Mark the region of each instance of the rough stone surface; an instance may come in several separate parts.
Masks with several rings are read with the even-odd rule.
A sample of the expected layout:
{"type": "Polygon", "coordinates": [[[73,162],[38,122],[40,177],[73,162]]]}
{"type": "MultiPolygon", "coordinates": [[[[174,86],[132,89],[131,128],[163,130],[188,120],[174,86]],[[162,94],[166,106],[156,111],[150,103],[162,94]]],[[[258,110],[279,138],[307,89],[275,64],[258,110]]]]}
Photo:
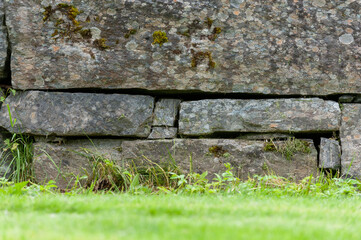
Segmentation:
{"type": "Polygon", "coordinates": [[[115,162],[120,166],[125,168],[136,165],[139,170],[148,168],[150,163],[149,160],[165,168],[174,164],[184,173],[189,172],[190,166],[190,156],[192,159],[193,172],[201,173],[208,171],[208,178],[212,180],[215,176],[214,173],[223,173],[226,169],[223,163],[230,163],[234,169],[234,173],[242,179],[246,179],[250,176],[256,175],[263,175],[272,173],[298,181],[312,174],[317,175],[317,150],[310,144],[311,153],[298,153],[289,161],[279,153],[264,151],[264,143],[259,141],[216,139],[185,139],[163,140],[143,140],[129,141],[102,139],[103,140],[92,140],[92,144],[89,140],[70,140],[62,144],[38,143],[34,145],[35,152],[34,165],[35,176],[37,181],[41,183],[51,180],[57,180],[58,186],[64,188],[74,181],[74,176],[81,176],[85,175],[84,169],[89,172],[89,156],[95,156],[100,155],[115,162]],[[49,155],[57,165],[57,168],[49,158],[49,155]],[[87,148],[87,152],[83,151],[87,148]]]}
{"type": "Polygon", "coordinates": [[[160,99],[156,104],[154,115],[153,126],[168,126],[173,127],[175,123],[179,108],[179,107],[181,100],[177,99],[160,99]]]}
{"type": "Polygon", "coordinates": [[[151,96],[111,94],[64,93],[32,91],[27,92],[20,92],[7,98],[3,106],[9,105],[13,119],[17,120],[15,126],[11,128],[9,117],[8,109],[4,107],[0,110],[0,125],[11,132],[19,132],[37,135],[80,136],[127,136],[148,137],[151,127],[154,104],[154,100],[151,96]]]}
{"type": "Polygon", "coordinates": [[[308,99],[279,99],[257,100],[240,100],[222,99],[182,102],[181,106],[179,124],[179,133],[185,135],[205,135],[220,132],[313,132],[336,131],[339,129],[340,121],[340,109],[337,102],[330,101],[326,101],[316,98],[310,98],[308,99]]]}
{"type": "Polygon", "coordinates": [[[339,170],[341,166],[341,151],[340,146],[338,141],[333,139],[321,138],[320,147],[319,164],[319,168],[326,169],[328,169],[339,170]]]}
{"type": "MultiPolygon", "coordinates": [[[[164,140],[146,141],[142,140],[134,141],[124,141],[122,144],[122,159],[127,162],[132,161],[138,166],[149,164],[148,160],[150,160],[161,165],[170,164],[174,161],[177,167],[184,172],[188,172],[190,168],[190,159],[192,159],[193,172],[201,173],[208,171],[208,178],[211,179],[215,177],[214,173],[223,173],[226,169],[223,163],[230,163],[238,177],[245,180],[249,176],[271,174],[271,173],[296,180],[300,180],[308,176],[317,174],[317,152],[312,143],[310,144],[311,152],[308,154],[302,153],[298,153],[290,160],[288,160],[278,152],[269,152],[264,150],[265,143],[258,141],[219,139],[176,139],[172,140],[164,140]],[[145,160],[144,156],[148,159],[145,160]]],[[[280,143],[276,141],[275,144],[280,143]]]]}
{"type": "Polygon", "coordinates": [[[359,1],[315,0],[292,1],[236,0],[227,1],[203,0],[199,1],[189,0],[176,1],[170,0],[105,0],[100,4],[94,0],[85,1],[79,0],[68,1],[50,0],[7,0],[5,3],[7,16],[6,21],[12,46],[12,81],[15,88],[26,89],[97,88],[122,89],[133,88],[155,90],[198,90],[208,92],[235,92],[239,93],[323,95],[338,93],[359,93],[361,89],[360,75],[361,71],[359,42],[361,41],[359,1]],[[154,31],[163,31],[167,34],[168,42],[153,43],[153,35],[154,31]],[[58,3],[64,3],[78,11],[73,19],[67,13],[68,7],[59,7],[58,3]]]}
{"type": "MultiPolygon", "coordinates": [[[[40,142],[34,144],[34,158],[33,163],[35,180],[39,183],[46,183],[51,180],[55,180],[58,187],[62,189],[71,188],[75,181],[76,177],[91,176],[92,165],[91,156],[101,155],[111,160],[115,159],[120,160],[119,153],[115,148],[120,146],[119,140],[92,140],[92,143],[88,140],[70,140],[59,144],[40,142]]],[[[82,180],[83,185],[87,180],[82,180]]]]}
{"type": "Polygon", "coordinates": [[[344,104],[342,112],[342,121],[341,125],[340,134],[342,148],[341,165],[341,169],[342,175],[347,176],[358,178],[361,178],[361,115],[361,104],[344,104]]]}
{"type": "Polygon", "coordinates": [[[153,127],[152,131],[148,138],[149,139],[170,139],[175,138],[177,137],[177,133],[178,129],[174,127],[153,127]]]}

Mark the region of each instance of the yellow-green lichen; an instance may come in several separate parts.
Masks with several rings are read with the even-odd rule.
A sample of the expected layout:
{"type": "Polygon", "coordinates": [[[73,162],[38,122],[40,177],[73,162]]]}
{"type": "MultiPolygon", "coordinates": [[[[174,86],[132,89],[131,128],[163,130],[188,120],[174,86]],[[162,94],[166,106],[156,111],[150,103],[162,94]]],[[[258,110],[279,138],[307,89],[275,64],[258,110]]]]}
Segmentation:
{"type": "Polygon", "coordinates": [[[130,29],[124,36],[125,38],[129,38],[131,35],[135,35],[137,32],[137,30],[135,29],[130,29]]]}
{"type": "Polygon", "coordinates": [[[206,23],[209,29],[210,28],[211,28],[213,24],[214,20],[210,19],[212,18],[207,17],[206,22],[206,23]]]}
{"type": "Polygon", "coordinates": [[[45,22],[49,20],[53,20],[56,28],[52,34],[52,38],[75,39],[75,34],[79,33],[87,38],[88,38],[90,32],[84,31],[86,32],[81,32],[83,28],[80,23],[76,18],[81,12],[75,6],[64,3],[60,3],[55,7],[49,6],[44,8],[43,16],[43,21],[45,22]],[[65,18],[52,18],[52,16],[56,11],[60,11],[65,18]]]}
{"type": "Polygon", "coordinates": [[[221,28],[217,27],[215,27],[213,31],[214,34],[220,34],[221,32],[221,28]]]}
{"type": "Polygon", "coordinates": [[[208,149],[209,153],[210,153],[214,155],[216,157],[229,157],[230,155],[227,150],[223,149],[223,147],[221,146],[212,146],[208,149]]]}
{"type": "Polygon", "coordinates": [[[162,31],[155,31],[153,34],[153,43],[151,44],[159,44],[159,46],[161,46],[165,43],[168,42],[168,38],[166,33],[162,31]]]}
{"type": "Polygon", "coordinates": [[[208,36],[208,39],[212,41],[215,41],[218,37],[218,36],[222,31],[220,27],[215,27],[213,30],[212,34],[208,36]]]}
{"type": "Polygon", "coordinates": [[[111,48],[107,45],[106,44],[106,39],[104,38],[100,38],[102,39],[98,39],[94,40],[93,44],[95,44],[93,45],[101,50],[105,50],[111,48]]]}
{"type": "Polygon", "coordinates": [[[88,39],[92,38],[92,34],[90,29],[82,29],[81,28],[80,33],[84,39],[88,39]]]}
{"type": "Polygon", "coordinates": [[[208,51],[206,52],[193,52],[193,56],[191,62],[191,66],[194,68],[198,66],[201,61],[208,59],[208,69],[212,69],[215,68],[216,64],[213,60],[212,53],[208,51]]]}

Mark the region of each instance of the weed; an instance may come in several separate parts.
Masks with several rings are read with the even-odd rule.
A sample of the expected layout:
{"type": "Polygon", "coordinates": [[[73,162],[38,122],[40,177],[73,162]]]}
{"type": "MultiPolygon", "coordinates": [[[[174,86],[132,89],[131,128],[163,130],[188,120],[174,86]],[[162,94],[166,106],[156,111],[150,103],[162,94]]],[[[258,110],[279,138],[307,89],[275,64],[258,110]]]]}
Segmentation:
{"type": "MultiPolygon", "coordinates": [[[[33,176],[32,157],[33,159],[33,140],[31,137],[20,134],[15,133],[9,138],[4,140],[5,145],[2,150],[0,163],[0,167],[5,170],[0,177],[7,177],[11,181],[17,183],[32,180],[33,176]]],[[[11,110],[9,104],[7,104],[8,111],[10,124],[13,129],[18,119],[12,117],[11,110]]],[[[17,93],[14,89],[9,91],[14,95],[17,93]]],[[[4,101],[5,99],[0,100],[4,101]]]]}
{"type": "Polygon", "coordinates": [[[33,176],[32,157],[33,159],[33,142],[32,138],[28,136],[24,136],[21,134],[13,134],[11,138],[5,140],[5,148],[3,151],[8,155],[4,158],[2,158],[0,165],[7,165],[7,169],[5,173],[11,181],[18,183],[23,181],[32,180],[33,176]],[[9,158],[11,159],[9,162],[9,158]]]}
{"type": "Polygon", "coordinates": [[[292,138],[288,138],[285,142],[279,144],[275,144],[272,139],[268,142],[265,142],[264,147],[264,151],[273,151],[281,153],[287,160],[291,160],[293,156],[297,153],[305,153],[307,154],[311,152],[310,145],[310,143],[304,140],[297,139],[293,137],[292,138]]]}

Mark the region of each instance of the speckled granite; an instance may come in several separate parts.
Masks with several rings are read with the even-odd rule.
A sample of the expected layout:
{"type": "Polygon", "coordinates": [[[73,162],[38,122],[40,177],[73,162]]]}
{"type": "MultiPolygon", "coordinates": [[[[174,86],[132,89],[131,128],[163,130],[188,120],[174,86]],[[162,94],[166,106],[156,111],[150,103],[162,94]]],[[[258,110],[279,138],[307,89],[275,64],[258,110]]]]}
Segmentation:
{"type": "Polygon", "coordinates": [[[319,168],[323,169],[327,169],[340,170],[341,166],[341,150],[340,145],[338,141],[334,139],[321,138],[320,145],[319,164],[319,168]]]}
{"type": "Polygon", "coordinates": [[[316,132],[335,131],[339,130],[341,113],[338,103],[333,101],[327,101],[317,98],[300,98],[298,99],[275,99],[253,100],[215,99],[209,99],[197,101],[187,101],[181,103],[179,122],[179,133],[183,135],[200,136],[214,133],[235,132],[281,132],[285,133],[300,132],[316,132]]]}
{"type": "MultiPolygon", "coordinates": [[[[84,168],[89,171],[91,155],[102,156],[113,161],[123,168],[136,166],[139,171],[149,168],[150,164],[149,160],[165,168],[176,165],[179,171],[186,173],[191,169],[198,174],[208,171],[207,179],[212,180],[216,177],[215,173],[220,174],[226,171],[225,163],[230,163],[236,176],[244,180],[256,175],[274,174],[297,181],[312,175],[317,177],[317,151],[310,141],[310,153],[296,153],[292,159],[286,159],[281,153],[264,150],[264,143],[259,141],[220,139],[185,139],[163,140],[143,140],[129,141],[102,139],[91,142],[87,140],[70,140],[62,144],[38,143],[34,145],[35,154],[34,165],[35,178],[40,184],[52,180],[57,180],[57,185],[65,189],[74,177],[84,175],[84,168]],[[49,155],[58,167],[50,160],[49,155]],[[193,160],[190,166],[190,156],[193,160]]],[[[283,143],[275,140],[275,145],[283,143]]]]}
{"type": "Polygon", "coordinates": [[[12,120],[17,119],[13,128],[11,125],[7,106],[0,109],[0,126],[5,128],[11,132],[24,133],[35,135],[80,136],[121,136],[146,137],[150,134],[154,104],[154,98],[149,96],[117,94],[66,93],[54,92],[29,91],[27,92],[18,92],[15,96],[11,96],[7,98],[3,105],[4,107],[8,105],[11,111],[12,120]]]}
{"type": "Polygon", "coordinates": [[[110,0],[97,1],[67,0],[6,0],[7,25],[9,29],[13,52],[12,57],[12,75],[13,87],[21,89],[49,89],[88,88],[123,89],[133,88],[155,90],[198,90],[208,92],[232,92],[289,95],[293,94],[322,95],[337,93],[357,93],[361,91],[360,75],[361,71],[360,57],[361,52],[360,13],[361,2],[353,0],[340,1],[334,0],[273,1],[253,0],[110,0]],[[152,39],[156,31],[164,32],[163,38],[152,39]]]}
{"type": "Polygon", "coordinates": [[[361,116],[361,104],[344,104],[342,112],[342,123],[340,131],[340,135],[342,151],[341,160],[341,171],[344,176],[354,177],[357,178],[361,178],[361,116]]]}

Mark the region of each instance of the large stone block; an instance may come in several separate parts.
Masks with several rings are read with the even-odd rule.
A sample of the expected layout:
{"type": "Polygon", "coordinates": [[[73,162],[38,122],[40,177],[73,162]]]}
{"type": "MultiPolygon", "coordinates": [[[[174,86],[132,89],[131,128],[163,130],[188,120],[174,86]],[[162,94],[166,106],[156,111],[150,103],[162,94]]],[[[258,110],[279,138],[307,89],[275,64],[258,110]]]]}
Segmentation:
{"type": "Polygon", "coordinates": [[[341,113],[338,103],[331,101],[326,101],[316,98],[310,98],[308,99],[276,99],[254,100],[210,99],[206,100],[183,102],[181,104],[179,124],[179,133],[185,135],[205,135],[220,132],[283,132],[287,133],[292,132],[315,132],[336,131],[339,129],[341,113]]]}
{"type": "MultiPolygon", "coordinates": [[[[173,140],[162,140],[146,141],[142,140],[134,141],[124,141],[122,144],[122,160],[128,162],[134,162],[136,166],[140,166],[149,165],[149,160],[161,165],[174,164],[183,172],[189,172],[191,167],[194,172],[201,173],[206,171],[209,173],[208,178],[213,180],[215,173],[220,174],[226,170],[225,163],[230,163],[234,170],[234,174],[244,180],[255,175],[265,175],[274,174],[297,181],[311,175],[317,176],[317,152],[311,140],[309,143],[309,153],[304,153],[298,152],[290,159],[288,159],[280,153],[276,151],[266,151],[265,143],[261,141],[238,140],[224,139],[175,139],[173,140]]],[[[275,145],[279,145],[284,142],[274,141],[275,145]]]]}
{"type": "Polygon", "coordinates": [[[133,88],[155,90],[198,90],[208,92],[235,92],[240,93],[324,95],[338,93],[356,93],[361,91],[361,84],[358,80],[361,72],[358,44],[361,40],[359,21],[359,10],[361,5],[359,1],[314,0],[292,1],[237,0],[227,1],[203,0],[196,1],[192,0],[175,1],[171,0],[142,0],[130,1],[118,0],[90,1],[74,0],[70,1],[50,0],[6,0],[6,23],[9,29],[12,51],[12,81],[15,88],[26,89],[95,88],[124,89],[133,88]],[[156,31],[165,32],[165,36],[156,31]]]}
{"type": "Polygon", "coordinates": [[[341,169],[342,175],[347,176],[358,178],[361,178],[361,104],[344,104],[342,112],[342,120],[340,132],[341,144],[342,148],[341,165],[341,169]]]}
{"type": "Polygon", "coordinates": [[[320,147],[319,164],[319,168],[326,169],[328,169],[339,170],[341,166],[341,152],[340,145],[338,141],[333,139],[321,138],[320,147]]]}
{"type": "Polygon", "coordinates": [[[113,94],[66,93],[30,91],[28,92],[18,92],[15,96],[11,95],[6,99],[0,112],[0,125],[11,132],[26,133],[36,135],[80,136],[127,136],[146,137],[150,134],[154,104],[154,98],[149,96],[113,94]],[[13,121],[16,119],[15,127],[11,126],[7,104],[11,112],[13,121]]]}
{"type": "MultiPolygon", "coordinates": [[[[185,139],[163,140],[140,140],[130,141],[98,139],[91,142],[87,140],[69,140],[61,144],[39,143],[34,144],[35,152],[34,163],[35,175],[38,182],[46,182],[50,180],[57,180],[59,186],[64,188],[78,176],[82,176],[90,170],[92,156],[102,156],[115,162],[124,169],[129,167],[136,168],[140,171],[153,167],[161,166],[165,168],[169,166],[177,167],[181,172],[186,173],[191,170],[200,174],[208,170],[208,178],[213,179],[216,173],[223,173],[226,169],[223,163],[230,163],[236,175],[244,180],[255,175],[275,174],[298,181],[308,176],[317,174],[317,152],[311,141],[308,152],[296,152],[292,158],[288,159],[277,151],[266,151],[264,142],[259,141],[216,139],[185,139]]],[[[282,144],[282,141],[274,141],[276,145],[282,144]]]]}
{"type": "MultiPolygon", "coordinates": [[[[91,140],[93,141],[85,140],[70,140],[59,144],[40,142],[34,144],[34,160],[33,158],[34,176],[37,183],[44,184],[51,180],[54,180],[59,188],[64,189],[71,188],[77,179],[81,179],[83,176],[92,177],[92,167],[94,163],[94,159],[93,156],[102,156],[111,160],[115,159],[120,160],[119,151],[116,150],[116,146],[120,145],[119,140],[91,140]]],[[[83,178],[80,184],[85,184],[87,180],[83,178]]]]}

